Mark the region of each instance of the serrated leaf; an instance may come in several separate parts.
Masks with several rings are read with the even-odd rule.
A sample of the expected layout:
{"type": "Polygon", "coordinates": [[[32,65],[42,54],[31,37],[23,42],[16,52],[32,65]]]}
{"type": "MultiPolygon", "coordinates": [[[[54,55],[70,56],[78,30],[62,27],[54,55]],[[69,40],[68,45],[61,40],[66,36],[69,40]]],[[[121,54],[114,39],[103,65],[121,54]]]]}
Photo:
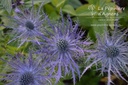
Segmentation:
{"type": "Polygon", "coordinates": [[[12,0],[1,0],[1,3],[0,4],[5,8],[8,13],[10,13],[12,9],[12,0]]]}

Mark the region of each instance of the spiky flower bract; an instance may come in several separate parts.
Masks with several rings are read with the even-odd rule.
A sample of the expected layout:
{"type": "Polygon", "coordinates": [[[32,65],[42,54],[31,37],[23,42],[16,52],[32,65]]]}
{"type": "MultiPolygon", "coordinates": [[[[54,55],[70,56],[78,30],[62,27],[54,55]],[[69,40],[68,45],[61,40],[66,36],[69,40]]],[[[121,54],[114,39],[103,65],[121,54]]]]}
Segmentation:
{"type": "Polygon", "coordinates": [[[42,13],[40,12],[42,12],[41,9],[43,5],[43,2],[38,9],[39,10],[35,9],[34,10],[34,5],[32,5],[32,8],[28,9],[25,8],[22,10],[18,8],[15,9],[15,13],[14,17],[9,18],[12,19],[14,23],[15,24],[11,24],[13,25],[12,28],[13,29],[12,34],[14,34],[14,38],[13,39],[9,41],[9,43],[13,41],[18,40],[20,44],[19,43],[19,47],[25,43],[26,42],[35,42],[39,44],[40,44],[39,41],[39,37],[44,35],[43,34],[42,32],[44,27],[45,29],[44,22],[45,24],[45,19],[48,17],[46,16],[42,13]]]}
{"type": "Polygon", "coordinates": [[[90,42],[84,41],[79,40],[81,39],[84,33],[85,32],[79,31],[78,32],[79,27],[78,29],[78,25],[76,22],[73,26],[73,23],[70,17],[70,15],[67,20],[64,20],[63,16],[61,15],[62,16],[61,19],[63,20],[57,21],[59,22],[53,24],[49,19],[48,22],[49,24],[50,22],[50,27],[51,27],[53,32],[47,31],[48,34],[50,34],[49,38],[46,39],[46,43],[44,42],[43,41],[42,50],[41,48],[42,52],[48,53],[46,54],[50,57],[49,58],[48,60],[51,65],[51,70],[52,68],[54,73],[54,69],[55,70],[57,76],[56,77],[56,81],[57,81],[62,77],[70,73],[72,74],[72,76],[74,84],[75,84],[75,78],[76,80],[75,74],[77,74],[79,78],[80,76],[80,74],[79,67],[75,61],[74,59],[76,58],[80,58],[80,56],[84,56],[84,51],[83,46],[87,44],[88,46],[90,42]],[[57,72],[55,69],[56,69],[57,66],[57,72]]]}
{"type": "Polygon", "coordinates": [[[111,79],[111,75],[113,74],[118,78],[120,78],[126,81],[126,80],[122,75],[122,73],[126,74],[128,77],[128,65],[127,67],[128,63],[128,42],[125,41],[126,33],[127,32],[121,32],[116,29],[115,29],[113,33],[113,34],[110,35],[108,32],[105,32],[105,35],[101,37],[98,35],[97,34],[97,39],[98,43],[96,47],[96,50],[90,54],[92,55],[88,57],[87,62],[89,61],[90,62],[93,58],[93,62],[86,66],[85,70],[83,71],[82,75],[90,68],[95,64],[96,66],[98,65],[97,69],[100,70],[101,70],[101,74],[106,73],[108,74],[108,80],[107,85],[111,85],[111,83],[113,83],[111,79]]]}
{"type": "Polygon", "coordinates": [[[6,85],[52,85],[51,82],[51,77],[52,77],[49,72],[46,68],[46,65],[42,64],[41,60],[38,58],[34,58],[32,54],[30,52],[29,57],[21,56],[21,54],[17,54],[16,57],[12,58],[11,60],[7,62],[11,67],[12,71],[7,74],[3,74],[3,79],[8,81],[9,83],[6,85]]]}

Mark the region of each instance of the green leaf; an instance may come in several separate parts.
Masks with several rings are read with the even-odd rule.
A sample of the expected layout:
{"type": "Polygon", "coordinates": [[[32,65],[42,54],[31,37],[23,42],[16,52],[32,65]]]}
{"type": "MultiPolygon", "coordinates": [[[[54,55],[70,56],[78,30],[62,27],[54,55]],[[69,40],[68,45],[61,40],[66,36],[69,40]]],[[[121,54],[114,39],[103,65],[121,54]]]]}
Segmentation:
{"type": "Polygon", "coordinates": [[[76,15],[76,13],[74,9],[71,5],[65,5],[62,10],[63,11],[72,15],[76,15]]]}
{"type": "Polygon", "coordinates": [[[7,45],[6,51],[11,54],[15,54],[15,51],[16,53],[18,49],[17,48],[17,47],[7,45]]]}
{"type": "Polygon", "coordinates": [[[78,19],[81,26],[86,28],[91,26],[93,20],[94,19],[89,17],[83,16],[79,16],[78,19]]]}
{"type": "Polygon", "coordinates": [[[67,0],[66,4],[72,5],[74,8],[77,8],[82,5],[80,1],[78,0],[67,0]]]}
{"type": "Polygon", "coordinates": [[[53,12],[49,15],[49,18],[55,20],[59,20],[60,18],[60,17],[55,11],[53,12]]]}
{"type": "Polygon", "coordinates": [[[95,33],[93,29],[94,28],[89,28],[89,33],[88,34],[91,40],[93,40],[95,43],[96,39],[95,33]]]}
{"type": "Polygon", "coordinates": [[[0,5],[1,5],[5,8],[8,13],[10,13],[12,9],[12,0],[1,0],[0,5]]]}
{"type": "Polygon", "coordinates": [[[101,76],[97,76],[96,71],[93,70],[96,68],[92,68],[92,70],[88,70],[85,74],[85,75],[82,76],[78,83],[75,84],[78,85],[100,85],[98,84],[101,78],[101,76]]]}
{"type": "MultiPolygon", "coordinates": [[[[101,34],[104,32],[104,28],[107,28],[108,25],[107,25],[106,21],[100,21],[96,18],[94,19],[93,20],[93,21],[91,25],[94,29],[96,33],[97,32],[101,34]]],[[[104,17],[103,16],[103,18],[104,18],[104,17]]]]}
{"type": "Polygon", "coordinates": [[[127,17],[128,11],[127,11],[125,12],[124,12],[121,14],[120,15],[121,18],[119,19],[119,23],[121,26],[121,28],[128,28],[128,15],[127,17]]]}
{"type": "Polygon", "coordinates": [[[47,3],[44,7],[46,12],[49,16],[50,19],[57,20],[60,18],[59,13],[58,15],[55,9],[52,5],[48,4],[47,3]]]}
{"type": "Polygon", "coordinates": [[[77,16],[91,16],[91,11],[89,10],[89,6],[91,5],[87,4],[85,5],[83,5],[77,8],[76,11],[77,16]]]}
{"type": "MultiPolygon", "coordinates": [[[[117,10],[106,10],[105,13],[108,14],[106,13],[110,14],[108,13],[112,14],[113,12],[113,15],[110,15],[106,17],[106,20],[109,25],[111,28],[112,29],[114,29],[114,25],[115,19],[119,17],[118,15],[120,15],[115,11],[117,10]],[[117,16],[117,17],[116,18],[116,16],[117,16]]],[[[110,6],[111,8],[115,8],[117,6],[113,3],[106,3],[106,6],[110,6]]]]}
{"type": "Polygon", "coordinates": [[[54,7],[49,4],[45,4],[47,5],[44,5],[44,7],[46,11],[47,14],[49,14],[55,11],[54,7]]]}
{"type": "Polygon", "coordinates": [[[89,4],[95,4],[97,1],[98,0],[87,0],[89,4]]]}
{"type": "Polygon", "coordinates": [[[5,28],[1,26],[0,29],[0,31],[4,29],[5,28]]]}
{"type": "MultiPolygon", "coordinates": [[[[42,4],[44,5],[51,2],[51,0],[34,0],[34,4],[44,3],[42,4]]],[[[31,1],[27,1],[24,3],[31,5],[32,3],[32,1],[30,0],[31,1]]]]}
{"type": "Polygon", "coordinates": [[[105,2],[111,2],[111,0],[87,0],[89,4],[93,4],[94,5],[99,4],[101,5],[105,2]]]}
{"type": "MultiPolygon", "coordinates": [[[[4,25],[9,27],[12,28],[13,24],[12,26],[13,23],[10,18],[6,17],[7,16],[3,16],[1,17],[2,21],[3,23],[4,21],[4,25]]],[[[7,15],[6,11],[2,12],[5,14],[3,15],[7,15]]]]}
{"type": "Polygon", "coordinates": [[[53,0],[51,1],[54,6],[58,8],[58,7],[62,7],[64,4],[66,0],[53,0]]]}
{"type": "Polygon", "coordinates": [[[62,82],[60,81],[56,84],[59,85],[66,85],[62,82]]]}
{"type": "MultiPolygon", "coordinates": [[[[82,23],[84,26],[83,22],[84,21],[84,23],[89,23],[85,25],[89,26],[91,24],[96,24],[101,25],[99,24],[103,25],[103,24],[107,25],[111,27],[111,29],[114,29],[114,24],[116,13],[114,9],[115,9],[115,4],[111,2],[109,1],[111,0],[88,0],[89,2],[89,4],[84,5],[77,8],[76,11],[77,16],[84,16],[88,17],[88,19],[84,20],[86,21],[82,20],[82,23]],[[97,21],[99,20],[101,19],[101,21],[97,21]],[[90,17],[90,20],[87,20],[89,19],[90,17]],[[93,13],[93,17],[92,15],[93,13]],[[87,22],[88,21],[90,22],[87,22]]],[[[102,26],[93,26],[93,28],[101,28],[104,26],[100,27],[102,26]]],[[[100,30],[101,31],[100,34],[104,31],[100,30]]],[[[96,29],[95,33],[96,31],[98,32],[100,31],[97,31],[96,29]]]]}

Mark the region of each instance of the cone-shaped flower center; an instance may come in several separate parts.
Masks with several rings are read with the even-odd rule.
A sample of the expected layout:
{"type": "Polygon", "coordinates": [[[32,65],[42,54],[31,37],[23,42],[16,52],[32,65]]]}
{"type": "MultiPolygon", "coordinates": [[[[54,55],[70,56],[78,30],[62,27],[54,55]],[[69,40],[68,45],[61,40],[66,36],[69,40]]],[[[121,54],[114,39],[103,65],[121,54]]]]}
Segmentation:
{"type": "Polygon", "coordinates": [[[57,42],[57,46],[58,50],[62,52],[67,51],[68,47],[68,42],[65,40],[61,39],[57,42]]]}
{"type": "Polygon", "coordinates": [[[107,57],[112,57],[110,58],[117,57],[119,54],[119,49],[118,48],[114,46],[109,46],[111,47],[106,48],[106,53],[107,57]]]}
{"type": "Polygon", "coordinates": [[[34,29],[34,25],[31,21],[27,21],[25,24],[25,25],[28,29],[29,30],[33,30],[34,29]]]}
{"type": "Polygon", "coordinates": [[[31,85],[29,84],[34,83],[34,77],[32,73],[30,72],[26,72],[23,74],[22,75],[20,78],[20,85],[31,85]]]}

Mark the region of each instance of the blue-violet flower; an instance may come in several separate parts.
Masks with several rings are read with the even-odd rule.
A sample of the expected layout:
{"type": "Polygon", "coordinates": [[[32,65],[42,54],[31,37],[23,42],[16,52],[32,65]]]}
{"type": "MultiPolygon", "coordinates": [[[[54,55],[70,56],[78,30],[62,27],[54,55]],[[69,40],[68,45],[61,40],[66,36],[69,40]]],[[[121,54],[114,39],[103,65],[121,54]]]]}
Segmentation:
{"type": "Polygon", "coordinates": [[[9,41],[9,43],[13,41],[18,40],[20,44],[19,43],[19,47],[25,43],[26,42],[35,42],[39,44],[40,45],[39,41],[39,37],[42,36],[43,36],[43,28],[45,28],[45,25],[44,24],[47,17],[44,13],[41,14],[42,11],[41,11],[43,4],[43,2],[38,9],[39,10],[34,9],[34,5],[33,4],[31,9],[26,9],[26,10],[24,9],[23,11],[18,8],[15,9],[15,16],[10,18],[11,19],[12,19],[14,23],[12,27],[13,31],[11,32],[14,34],[14,38],[13,39],[9,41]]]}
{"type": "Polygon", "coordinates": [[[8,61],[8,64],[11,66],[12,70],[11,72],[7,74],[3,74],[4,78],[3,76],[3,79],[8,81],[10,82],[6,85],[52,85],[51,82],[51,77],[52,77],[49,72],[46,68],[46,65],[42,64],[41,60],[37,59],[39,58],[34,58],[32,54],[29,54],[29,57],[25,57],[20,55],[22,54],[17,54],[15,58],[11,59],[11,61],[8,61]]]}
{"type": "Polygon", "coordinates": [[[73,23],[70,17],[69,16],[67,20],[64,20],[63,15],[61,15],[62,20],[58,22],[53,24],[49,19],[48,22],[49,24],[50,22],[50,27],[51,27],[53,32],[49,31],[46,32],[51,35],[50,36],[50,37],[46,39],[46,42],[43,42],[42,52],[48,53],[46,54],[49,56],[49,60],[48,58],[50,65],[51,63],[51,68],[53,71],[54,73],[54,69],[55,70],[56,76],[56,82],[59,81],[60,78],[70,73],[72,74],[73,82],[75,84],[76,77],[75,74],[77,74],[79,78],[80,76],[80,74],[79,67],[75,61],[75,58],[80,58],[80,56],[84,56],[84,54],[85,50],[83,46],[85,45],[89,45],[91,43],[86,40],[81,41],[83,40],[80,39],[83,37],[84,31],[83,33],[80,29],[80,31],[78,31],[79,27],[78,29],[78,24],[76,23],[75,22],[73,26],[73,23]],[[57,72],[55,69],[56,69],[57,66],[57,72]]]}
{"type": "Polygon", "coordinates": [[[107,85],[111,85],[109,84],[113,83],[111,79],[111,75],[114,74],[115,76],[124,80],[127,81],[122,75],[122,72],[128,76],[128,49],[127,50],[128,46],[128,42],[125,41],[126,33],[127,32],[121,32],[116,30],[118,29],[115,29],[113,33],[113,34],[110,35],[108,32],[105,32],[105,35],[102,37],[99,36],[101,35],[97,35],[98,46],[97,44],[96,49],[95,51],[90,54],[92,55],[88,57],[87,62],[89,61],[90,62],[93,58],[93,62],[88,65],[87,66],[83,72],[82,75],[90,68],[95,64],[97,66],[98,70],[101,70],[101,74],[106,73],[107,71],[108,76],[108,80],[107,85]]]}

